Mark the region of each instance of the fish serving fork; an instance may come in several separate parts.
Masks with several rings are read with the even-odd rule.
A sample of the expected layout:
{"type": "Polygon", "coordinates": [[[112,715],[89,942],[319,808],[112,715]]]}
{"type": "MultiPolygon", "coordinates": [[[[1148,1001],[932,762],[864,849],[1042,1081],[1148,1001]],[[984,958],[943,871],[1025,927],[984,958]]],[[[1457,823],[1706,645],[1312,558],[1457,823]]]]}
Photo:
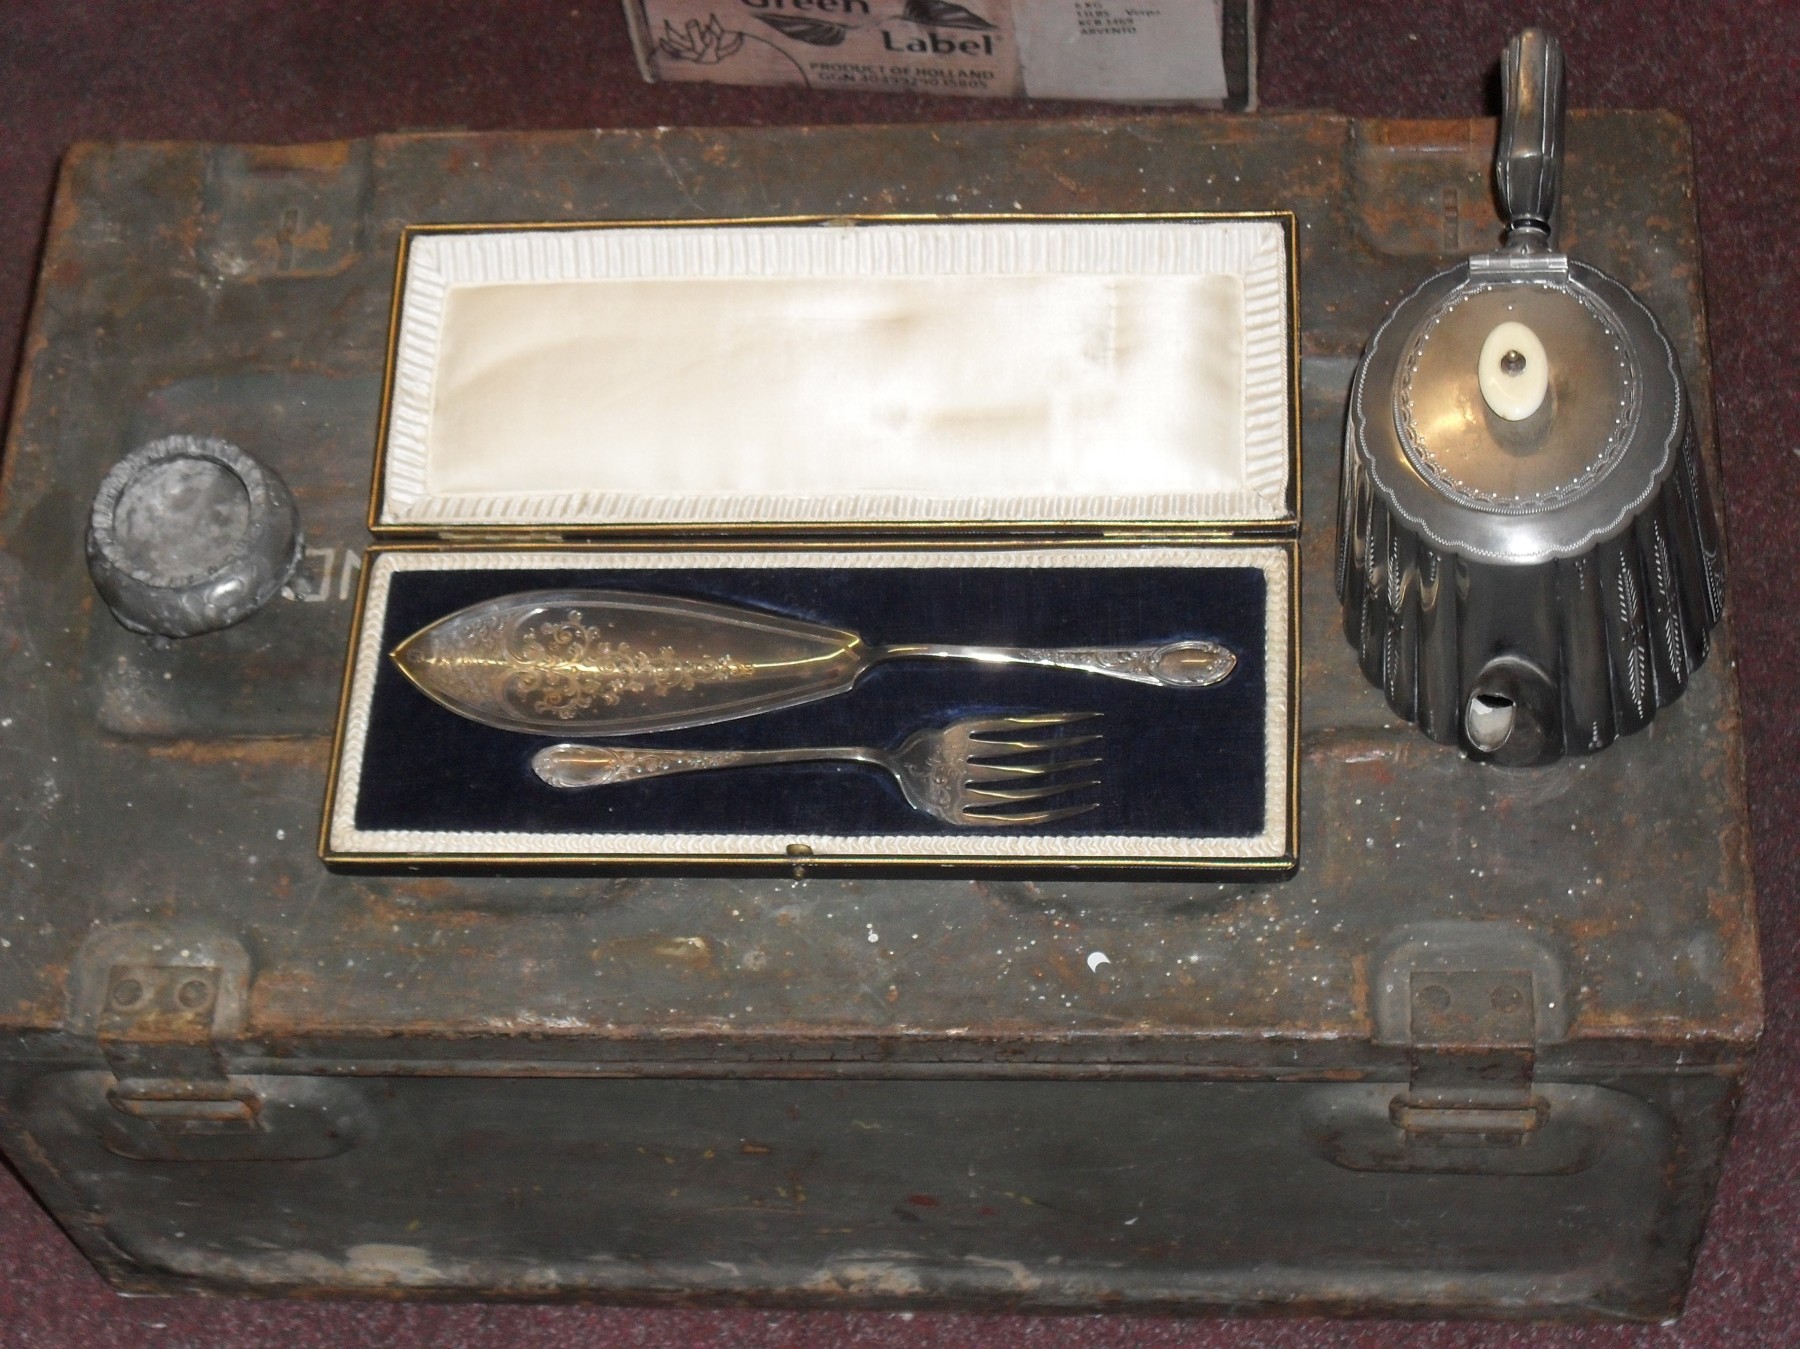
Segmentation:
{"type": "Polygon", "coordinates": [[[1038,826],[1094,810],[1099,803],[1049,804],[1072,793],[1100,786],[1100,779],[1082,774],[1101,765],[1098,732],[1069,734],[1067,729],[1100,718],[1098,713],[1047,712],[963,718],[943,727],[914,732],[896,749],[847,746],[749,750],[656,749],[565,743],[548,746],[532,756],[532,768],[545,783],[558,788],[580,788],[625,783],[669,775],[747,766],[826,761],[866,763],[886,769],[898,782],[909,806],[949,824],[964,827],[1038,826]],[[1087,747],[1084,757],[1056,757],[1067,750],[1087,747]]]}

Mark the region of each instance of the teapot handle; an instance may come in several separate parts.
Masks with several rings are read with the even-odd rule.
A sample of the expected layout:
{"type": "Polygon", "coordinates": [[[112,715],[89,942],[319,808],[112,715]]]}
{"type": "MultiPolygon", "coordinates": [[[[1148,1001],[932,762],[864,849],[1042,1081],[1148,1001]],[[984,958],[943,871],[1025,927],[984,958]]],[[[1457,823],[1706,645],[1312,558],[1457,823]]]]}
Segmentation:
{"type": "Polygon", "coordinates": [[[1496,177],[1500,198],[1509,222],[1506,245],[1516,252],[1543,252],[1550,247],[1551,227],[1560,181],[1564,126],[1564,67],[1560,44],[1552,34],[1532,27],[1512,37],[1502,57],[1503,107],[1496,161],[1496,177]]]}

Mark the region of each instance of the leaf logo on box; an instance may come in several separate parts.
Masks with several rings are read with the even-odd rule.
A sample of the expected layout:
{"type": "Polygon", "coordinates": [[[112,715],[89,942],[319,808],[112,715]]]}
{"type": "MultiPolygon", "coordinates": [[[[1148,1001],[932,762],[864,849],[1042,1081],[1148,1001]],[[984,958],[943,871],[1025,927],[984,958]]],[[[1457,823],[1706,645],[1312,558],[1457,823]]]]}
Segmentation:
{"type": "Polygon", "coordinates": [[[745,34],[725,30],[714,14],[705,25],[693,19],[680,30],[670,21],[664,21],[665,32],[657,41],[658,50],[670,59],[688,61],[704,65],[716,64],[733,55],[743,46],[745,34]]]}
{"type": "Polygon", "coordinates": [[[992,32],[998,30],[996,26],[968,8],[951,0],[906,0],[902,18],[922,26],[958,28],[992,32]]]}

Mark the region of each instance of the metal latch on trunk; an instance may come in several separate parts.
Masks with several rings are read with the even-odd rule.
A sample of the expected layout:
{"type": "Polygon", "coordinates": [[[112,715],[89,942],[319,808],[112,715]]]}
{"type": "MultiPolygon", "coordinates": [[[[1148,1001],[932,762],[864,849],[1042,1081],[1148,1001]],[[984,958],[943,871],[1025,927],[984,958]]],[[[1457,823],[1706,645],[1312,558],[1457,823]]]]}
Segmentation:
{"type": "Polygon", "coordinates": [[[1568,1103],[1588,1089],[1547,1086],[1535,1080],[1540,1047],[1566,1039],[1570,1016],[1561,962],[1534,934],[1511,924],[1449,922],[1415,925],[1395,934],[1381,955],[1371,987],[1376,1045],[1405,1050],[1405,1085],[1374,1079],[1333,1089],[1329,1101],[1315,1111],[1322,1149],[1332,1163],[1356,1171],[1476,1174],[1569,1174],[1591,1165],[1601,1139],[1568,1103]]]}
{"type": "Polygon", "coordinates": [[[1414,969],[1409,975],[1409,1087],[1392,1100],[1389,1118],[1410,1136],[1423,1136],[1442,1146],[1517,1146],[1545,1123],[1549,1105],[1532,1091],[1536,1052],[1536,998],[1531,970],[1414,969]]]}
{"type": "Polygon", "coordinates": [[[114,1109],[170,1134],[248,1133],[261,1129],[261,1099],[247,1085],[231,1080],[218,1056],[212,1032],[225,970],[215,965],[128,963],[111,967],[96,1036],[118,1082],[107,1096],[114,1109]]]}
{"type": "Polygon", "coordinates": [[[239,941],[195,925],[126,923],[94,930],[70,969],[69,1030],[93,1036],[109,1070],[54,1073],[38,1084],[39,1103],[51,1118],[72,1115],[110,1151],[125,1158],[150,1162],[296,1161],[334,1156],[351,1147],[374,1126],[360,1089],[348,1082],[314,1077],[233,1072],[225,1054],[244,1035],[252,968],[248,953],[239,941]]]}

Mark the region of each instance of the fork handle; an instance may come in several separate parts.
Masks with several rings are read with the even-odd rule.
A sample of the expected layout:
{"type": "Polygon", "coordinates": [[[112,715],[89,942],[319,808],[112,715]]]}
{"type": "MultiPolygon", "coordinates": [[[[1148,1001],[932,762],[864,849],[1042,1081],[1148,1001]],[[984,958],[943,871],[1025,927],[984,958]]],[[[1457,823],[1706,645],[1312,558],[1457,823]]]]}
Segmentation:
{"type": "Polygon", "coordinates": [[[889,659],[961,659],[993,664],[1023,664],[1104,676],[1161,687],[1200,688],[1217,685],[1229,676],[1237,664],[1237,655],[1219,643],[1203,640],[1189,640],[1157,645],[1062,648],[1012,648],[944,645],[892,645],[875,649],[870,662],[889,659]]]}
{"type": "Polygon", "coordinates": [[[648,749],[561,742],[538,751],[530,762],[539,779],[554,787],[571,789],[608,785],[679,774],[747,766],[825,761],[849,761],[888,766],[878,751],[854,747],[822,747],[761,750],[718,751],[694,749],[648,749]]]}

